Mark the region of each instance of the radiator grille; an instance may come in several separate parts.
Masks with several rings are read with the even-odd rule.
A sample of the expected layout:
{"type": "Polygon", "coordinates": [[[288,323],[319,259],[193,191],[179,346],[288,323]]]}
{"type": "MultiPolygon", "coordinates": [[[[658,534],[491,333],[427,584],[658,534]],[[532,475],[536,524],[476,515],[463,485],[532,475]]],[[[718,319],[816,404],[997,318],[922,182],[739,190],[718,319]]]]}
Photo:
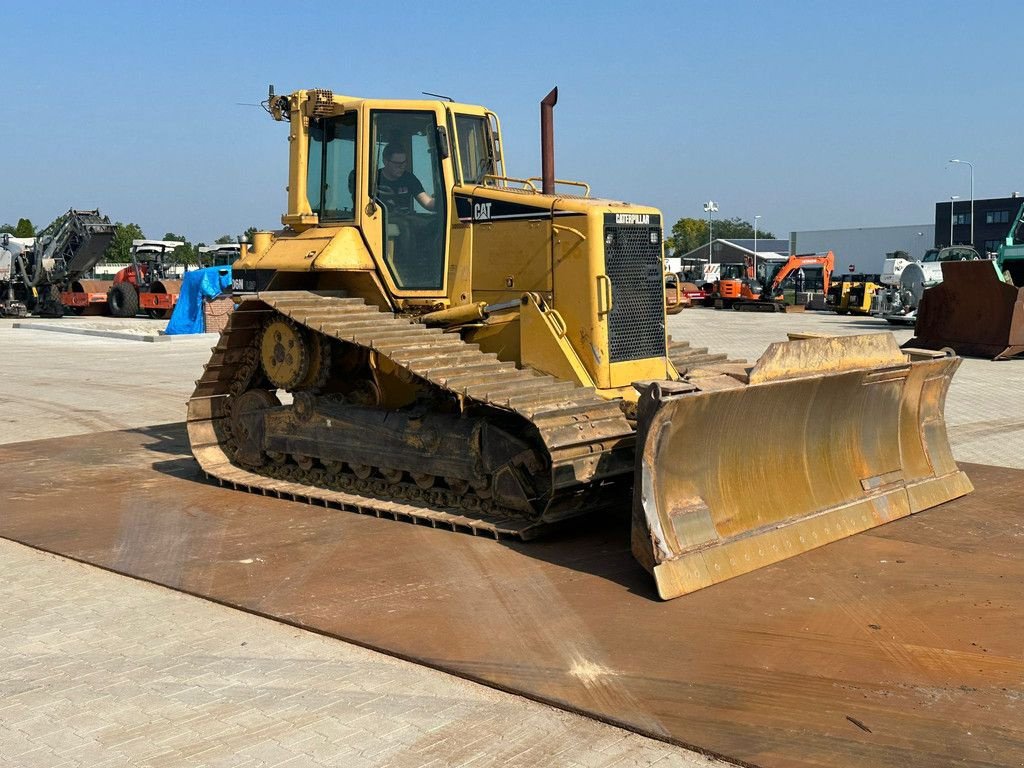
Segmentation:
{"type": "Polygon", "coordinates": [[[606,271],[612,286],[613,306],[609,316],[609,341],[610,359],[611,363],[665,356],[664,273],[662,255],[660,219],[652,215],[650,226],[620,225],[609,223],[608,219],[614,220],[614,215],[607,215],[605,230],[605,251],[606,271]]]}

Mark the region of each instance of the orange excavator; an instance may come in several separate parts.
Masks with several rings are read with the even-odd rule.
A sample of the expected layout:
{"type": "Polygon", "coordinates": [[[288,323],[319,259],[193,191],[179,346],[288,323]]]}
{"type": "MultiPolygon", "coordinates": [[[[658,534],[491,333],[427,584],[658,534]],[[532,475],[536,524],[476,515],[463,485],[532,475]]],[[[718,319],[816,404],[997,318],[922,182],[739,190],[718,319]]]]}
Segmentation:
{"type": "Polygon", "coordinates": [[[782,263],[764,289],[748,271],[748,277],[725,278],[718,280],[716,306],[729,306],[740,311],[762,311],[775,312],[795,311],[795,307],[784,302],[782,298],[782,288],[785,282],[805,267],[822,268],[823,290],[827,295],[834,266],[834,255],[832,251],[825,253],[791,255],[787,261],[782,263]]]}
{"type": "Polygon", "coordinates": [[[747,300],[757,300],[761,293],[761,285],[755,277],[753,267],[749,262],[743,263],[725,263],[718,265],[720,270],[718,278],[704,287],[707,294],[706,305],[712,305],[717,309],[731,308],[736,302],[747,300]]]}

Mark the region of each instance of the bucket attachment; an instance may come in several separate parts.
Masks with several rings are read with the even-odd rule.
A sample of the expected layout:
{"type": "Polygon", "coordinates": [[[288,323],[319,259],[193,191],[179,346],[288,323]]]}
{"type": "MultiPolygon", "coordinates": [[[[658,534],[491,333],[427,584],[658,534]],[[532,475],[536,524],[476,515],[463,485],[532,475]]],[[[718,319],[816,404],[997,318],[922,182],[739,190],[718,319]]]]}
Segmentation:
{"type": "Polygon", "coordinates": [[[994,261],[971,261],[941,262],[943,282],[926,290],[918,307],[914,338],[905,346],[932,349],[951,348],[962,355],[1004,359],[1024,352],[1024,290],[1002,280],[994,261]]]}
{"type": "Polygon", "coordinates": [[[655,382],[642,394],[638,406],[638,449],[633,508],[632,547],[634,555],[654,575],[661,598],[674,598],[970,493],[971,483],[954,462],[947,439],[943,411],[946,392],[960,359],[946,356],[911,362],[888,333],[859,336],[809,338],[773,344],[745,374],[729,376],[737,386],[715,386],[706,391],[672,394],[655,382]]]}

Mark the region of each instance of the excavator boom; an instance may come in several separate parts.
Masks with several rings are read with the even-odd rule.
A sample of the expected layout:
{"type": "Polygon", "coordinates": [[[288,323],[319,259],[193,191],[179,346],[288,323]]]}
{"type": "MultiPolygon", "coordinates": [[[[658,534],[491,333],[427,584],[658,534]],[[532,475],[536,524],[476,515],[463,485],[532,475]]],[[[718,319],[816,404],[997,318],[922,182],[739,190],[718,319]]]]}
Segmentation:
{"type": "Polygon", "coordinates": [[[815,266],[821,266],[823,274],[823,292],[827,295],[831,282],[831,277],[834,270],[834,253],[830,251],[824,254],[814,254],[792,255],[781,267],[775,275],[765,293],[770,297],[777,294],[787,277],[801,268],[815,266]]]}

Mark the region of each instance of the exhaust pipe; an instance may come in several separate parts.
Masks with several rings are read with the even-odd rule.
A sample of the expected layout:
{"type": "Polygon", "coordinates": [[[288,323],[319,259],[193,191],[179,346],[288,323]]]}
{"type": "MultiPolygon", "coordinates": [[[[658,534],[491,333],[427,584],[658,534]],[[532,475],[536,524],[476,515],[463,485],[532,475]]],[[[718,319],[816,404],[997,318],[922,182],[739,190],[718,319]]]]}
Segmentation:
{"type": "Polygon", "coordinates": [[[542,160],[542,193],[547,194],[554,194],[555,184],[553,133],[553,109],[557,101],[558,90],[556,86],[541,102],[541,138],[542,160]]]}

